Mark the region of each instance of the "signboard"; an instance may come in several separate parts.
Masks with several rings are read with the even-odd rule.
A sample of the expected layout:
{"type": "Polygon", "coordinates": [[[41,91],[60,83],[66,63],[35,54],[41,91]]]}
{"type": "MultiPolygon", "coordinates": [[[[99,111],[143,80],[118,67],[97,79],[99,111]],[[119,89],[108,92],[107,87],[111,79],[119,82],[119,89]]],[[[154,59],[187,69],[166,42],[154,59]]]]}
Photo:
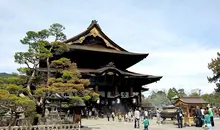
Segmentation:
{"type": "Polygon", "coordinates": [[[107,98],[115,98],[115,96],[114,92],[107,92],[107,98]]]}
{"type": "Polygon", "coordinates": [[[105,93],[106,92],[102,91],[97,92],[101,95],[99,96],[105,97],[105,93]]]}
{"type": "Polygon", "coordinates": [[[122,92],[120,93],[121,97],[122,98],[129,98],[129,92],[122,92]]]}

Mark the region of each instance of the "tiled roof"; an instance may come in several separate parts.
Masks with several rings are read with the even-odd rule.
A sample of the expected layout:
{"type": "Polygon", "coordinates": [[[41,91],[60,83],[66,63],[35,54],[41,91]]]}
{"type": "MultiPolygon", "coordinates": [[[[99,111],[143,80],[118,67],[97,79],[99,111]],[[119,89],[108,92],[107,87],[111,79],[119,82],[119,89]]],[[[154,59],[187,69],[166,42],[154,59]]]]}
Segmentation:
{"type": "Polygon", "coordinates": [[[185,103],[192,104],[204,104],[208,103],[201,98],[201,97],[182,97],[178,100],[180,100],[185,103]]]}

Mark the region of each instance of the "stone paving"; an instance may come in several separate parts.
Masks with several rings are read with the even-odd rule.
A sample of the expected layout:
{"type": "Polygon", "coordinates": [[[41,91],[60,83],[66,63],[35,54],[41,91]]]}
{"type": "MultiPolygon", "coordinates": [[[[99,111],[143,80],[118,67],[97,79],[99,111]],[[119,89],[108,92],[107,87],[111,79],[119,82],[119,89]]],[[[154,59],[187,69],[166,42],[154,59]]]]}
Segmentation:
{"type": "MultiPolygon", "coordinates": [[[[107,119],[96,119],[98,120],[92,119],[88,119],[90,120],[83,119],[82,121],[82,125],[88,126],[88,129],[85,130],[138,130],[133,127],[133,122],[118,122],[117,120],[115,121],[109,121],[108,123],[107,119]]],[[[152,119],[154,120],[150,120],[150,123],[149,130],[179,130],[179,128],[178,127],[172,124],[168,124],[156,125],[156,120],[152,119]]],[[[211,130],[220,130],[220,120],[218,119],[216,120],[215,121],[215,127],[211,130]]],[[[197,128],[193,126],[191,127],[185,127],[182,129],[189,130],[202,130],[202,128],[197,128]]],[[[140,130],[143,130],[143,126],[141,123],[141,127],[140,130]]]]}

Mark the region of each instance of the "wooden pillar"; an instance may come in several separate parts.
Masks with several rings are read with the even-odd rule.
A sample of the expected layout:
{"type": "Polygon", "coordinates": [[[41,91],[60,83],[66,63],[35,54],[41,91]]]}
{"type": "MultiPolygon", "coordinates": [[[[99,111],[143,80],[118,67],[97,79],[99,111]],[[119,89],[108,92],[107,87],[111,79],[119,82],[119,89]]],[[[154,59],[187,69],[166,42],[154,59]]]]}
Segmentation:
{"type": "Polygon", "coordinates": [[[186,121],[189,126],[191,126],[190,119],[190,115],[189,106],[187,106],[187,121],[186,121]]]}
{"type": "Polygon", "coordinates": [[[133,86],[130,86],[130,94],[129,92],[131,98],[132,96],[133,98],[133,86]]]}
{"type": "Polygon", "coordinates": [[[115,96],[118,96],[118,86],[115,86],[115,96]]]}
{"type": "Polygon", "coordinates": [[[95,92],[98,93],[98,85],[96,85],[95,88],[95,92]]]}
{"type": "Polygon", "coordinates": [[[139,99],[140,103],[139,101],[140,105],[142,101],[141,89],[139,92],[139,99]]]}
{"type": "Polygon", "coordinates": [[[105,90],[105,99],[107,99],[107,92],[109,91],[105,90]]]}

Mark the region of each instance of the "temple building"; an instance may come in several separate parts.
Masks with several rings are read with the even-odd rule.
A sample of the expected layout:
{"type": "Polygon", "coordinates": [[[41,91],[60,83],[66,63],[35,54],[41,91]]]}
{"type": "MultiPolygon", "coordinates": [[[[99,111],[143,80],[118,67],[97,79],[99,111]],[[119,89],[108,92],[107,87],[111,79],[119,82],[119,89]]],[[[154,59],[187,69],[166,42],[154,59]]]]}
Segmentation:
{"type": "MultiPolygon", "coordinates": [[[[130,52],[122,48],[109,38],[105,34],[100,27],[96,20],[93,20],[87,29],[83,32],[65,41],[65,43],[70,45],[70,50],[59,56],[59,58],[64,57],[71,59],[72,62],[76,63],[78,68],[81,73],[83,78],[90,79],[91,84],[90,85],[94,90],[100,94],[100,100],[96,102],[99,104],[99,108],[106,109],[118,108],[121,109],[126,110],[129,108],[133,108],[140,105],[141,101],[141,92],[148,91],[148,88],[142,87],[158,81],[163,77],[161,76],[157,76],[141,74],[129,71],[127,69],[132,66],[139,62],[148,56],[148,53],[144,54],[130,52]]],[[[44,64],[40,64],[40,68],[46,68],[44,64]]]]}

